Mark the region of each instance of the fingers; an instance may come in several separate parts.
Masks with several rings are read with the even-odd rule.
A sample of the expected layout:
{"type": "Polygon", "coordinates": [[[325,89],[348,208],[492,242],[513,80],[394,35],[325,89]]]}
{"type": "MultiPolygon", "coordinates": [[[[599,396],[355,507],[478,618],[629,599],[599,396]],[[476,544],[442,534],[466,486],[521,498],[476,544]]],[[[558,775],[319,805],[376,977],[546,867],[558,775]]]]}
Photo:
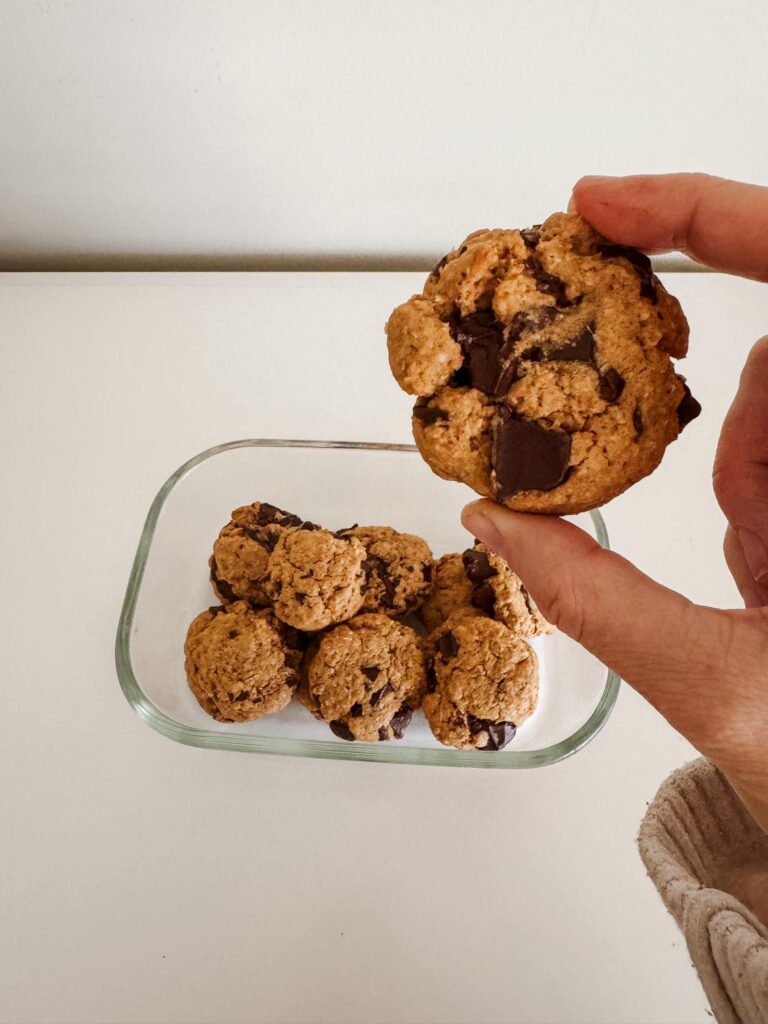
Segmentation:
{"type": "Polygon", "coordinates": [[[729,525],[726,531],[723,547],[726,562],[730,572],[735,581],[747,608],[762,607],[768,606],[768,588],[762,586],[756,582],[745,557],[742,545],[734,529],[729,525]]]}
{"type": "Polygon", "coordinates": [[[462,517],[465,528],[504,557],[520,576],[544,615],[564,632],[583,645],[651,701],[673,725],[690,736],[702,734],[706,725],[695,717],[711,704],[712,678],[720,672],[719,658],[728,647],[728,614],[692,605],[687,599],[651,580],[621,556],[605,550],[584,532],[559,518],[515,513],[485,499],[468,505],[462,517]]]}
{"type": "Polygon", "coordinates": [[[571,205],[600,232],[616,242],[653,252],[681,250],[696,260],[714,268],[768,282],[768,188],[745,184],[701,174],[671,174],[667,175],[640,175],[620,178],[602,177],[583,177],[574,187],[571,205]]]}
{"type": "Polygon", "coordinates": [[[735,535],[728,540],[726,555],[743,574],[743,567],[735,543],[737,539],[753,582],[768,588],[768,336],[761,339],[752,349],[742,372],[737,394],[723,424],[713,469],[713,485],[717,499],[735,535]]]}

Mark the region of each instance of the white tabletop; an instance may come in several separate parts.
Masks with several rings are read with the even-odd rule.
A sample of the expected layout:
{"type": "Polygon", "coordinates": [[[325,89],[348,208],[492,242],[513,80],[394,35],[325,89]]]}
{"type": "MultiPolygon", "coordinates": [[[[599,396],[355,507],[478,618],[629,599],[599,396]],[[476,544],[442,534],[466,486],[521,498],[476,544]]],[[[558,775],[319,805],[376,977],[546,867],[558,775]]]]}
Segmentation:
{"type": "MultiPolygon", "coordinates": [[[[644,872],[634,845],[638,823],[659,782],[694,751],[625,686],[605,731],[584,751],[555,767],[527,772],[493,772],[272,758],[183,748],[156,734],[133,714],[118,687],[113,662],[113,634],[143,517],[160,483],[187,457],[212,444],[240,437],[273,436],[408,441],[410,400],[398,391],[387,371],[381,328],[390,308],[420,285],[422,275],[1,275],[0,302],[3,587],[0,591],[2,838],[0,845],[0,1011],[3,1022],[313,1022],[525,1022],[706,1024],[711,1018],[682,940],[644,872]]],[[[718,427],[747,349],[768,319],[768,292],[756,284],[685,274],[670,282],[691,316],[693,343],[685,370],[706,411],[670,450],[659,472],[606,509],[613,545],[648,571],[699,600],[728,606],[736,599],[720,558],[721,518],[709,490],[709,470],[718,427]]]]}

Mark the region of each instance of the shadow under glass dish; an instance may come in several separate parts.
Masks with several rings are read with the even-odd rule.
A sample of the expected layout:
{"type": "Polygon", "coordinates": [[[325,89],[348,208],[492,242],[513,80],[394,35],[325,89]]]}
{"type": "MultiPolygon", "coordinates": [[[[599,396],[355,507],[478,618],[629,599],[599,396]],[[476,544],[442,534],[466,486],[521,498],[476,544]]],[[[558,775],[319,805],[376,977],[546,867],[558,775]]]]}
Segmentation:
{"type": "MultiPolygon", "coordinates": [[[[618,677],[562,633],[532,640],[540,661],[540,702],[535,714],[520,727],[510,746],[501,752],[461,751],[439,745],[419,711],[402,740],[375,744],[341,741],[294,700],[284,711],[249,723],[219,724],[204,713],[186,685],[183,646],[188,625],[201,610],[218,603],[208,582],[208,561],[214,539],[234,508],[258,500],[267,501],[333,530],[354,525],[386,525],[425,537],[436,557],[471,546],[471,539],[460,525],[459,510],[476,495],[462,484],[443,481],[428,469],[413,446],[323,441],[245,440],[214,447],[189,460],[164,484],[150,508],[132,569],[117,632],[116,661],[120,684],[130,704],[155,730],[176,741],[202,747],[309,757],[465,767],[526,768],[551,764],[579,750],[599,731],[612,710],[618,691],[618,677]]],[[[602,517],[598,511],[569,518],[608,548],[608,537],[602,517]]]]}

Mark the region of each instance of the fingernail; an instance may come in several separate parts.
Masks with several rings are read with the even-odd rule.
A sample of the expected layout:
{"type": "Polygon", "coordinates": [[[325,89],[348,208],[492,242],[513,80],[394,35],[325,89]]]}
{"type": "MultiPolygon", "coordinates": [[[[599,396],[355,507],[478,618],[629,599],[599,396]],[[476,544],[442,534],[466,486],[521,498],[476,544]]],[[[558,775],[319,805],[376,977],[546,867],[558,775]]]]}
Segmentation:
{"type": "Polygon", "coordinates": [[[479,540],[493,550],[497,551],[502,543],[502,535],[499,528],[497,511],[503,517],[503,510],[497,508],[491,501],[475,501],[466,506],[462,511],[461,518],[463,526],[479,540]]]}
{"type": "Polygon", "coordinates": [[[745,607],[746,608],[752,608],[765,607],[768,603],[768,597],[762,593],[756,588],[748,584],[740,587],[739,588],[745,607]]]}
{"type": "Polygon", "coordinates": [[[761,537],[746,528],[741,528],[737,531],[748,566],[756,581],[763,584],[768,584],[768,551],[761,537]]]}

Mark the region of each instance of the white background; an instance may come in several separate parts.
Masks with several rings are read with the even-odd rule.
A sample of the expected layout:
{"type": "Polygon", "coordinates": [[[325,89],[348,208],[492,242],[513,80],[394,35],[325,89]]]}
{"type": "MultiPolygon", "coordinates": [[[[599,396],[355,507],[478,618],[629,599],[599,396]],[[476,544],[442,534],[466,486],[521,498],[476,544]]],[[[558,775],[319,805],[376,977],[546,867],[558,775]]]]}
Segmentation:
{"type": "Polygon", "coordinates": [[[0,263],[31,266],[103,265],[93,254],[120,254],[145,267],[148,256],[256,266],[349,265],[355,256],[373,266],[409,265],[438,257],[476,227],[526,225],[565,205],[574,180],[582,174],[699,169],[760,182],[766,180],[766,145],[768,5],[758,0],[406,0],[330,2],[223,0],[0,0],[0,263]]]}
{"type": "MultiPolygon", "coordinates": [[[[112,650],[119,610],[144,516],[159,485],[184,459],[215,443],[248,435],[408,441],[410,403],[388,374],[381,324],[394,304],[420,284],[424,275],[106,275],[6,275],[0,279],[0,451],[2,455],[0,701],[0,1019],[5,1024],[247,1024],[707,1024],[706,1004],[680,935],[643,871],[633,838],[648,801],[667,772],[692,756],[692,750],[625,686],[605,730],[580,754],[546,770],[498,772],[315,761],[191,750],[157,735],[132,713],[117,684],[112,650]]],[[[709,489],[710,465],[719,426],[748,346],[768,321],[767,287],[703,274],[667,279],[690,314],[693,342],[684,368],[705,411],[670,448],[659,470],[604,510],[613,545],[648,572],[700,601],[728,605],[738,600],[720,558],[723,521],[709,489]]]]}

